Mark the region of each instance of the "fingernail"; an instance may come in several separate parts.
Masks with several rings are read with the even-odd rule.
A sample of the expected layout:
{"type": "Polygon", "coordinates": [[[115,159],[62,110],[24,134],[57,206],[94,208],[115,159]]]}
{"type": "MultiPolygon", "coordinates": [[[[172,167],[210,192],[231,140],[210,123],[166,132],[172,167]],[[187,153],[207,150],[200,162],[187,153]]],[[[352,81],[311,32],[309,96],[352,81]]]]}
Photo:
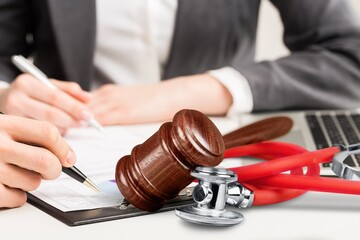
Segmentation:
{"type": "Polygon", "coordinates": [[[73,151],[69,151],[67,155],[67,160],[68,164],[73,165],[75,164],[76,160],[76,156],[74,152],[73,151]]]}
{"type": "Polygon", "coordinates": [[[91,119],[89,118],[93,118],[95,116],[88,110],[86,109],[82,111],[82,120],[86,120],[84,121],[91,119]]]}

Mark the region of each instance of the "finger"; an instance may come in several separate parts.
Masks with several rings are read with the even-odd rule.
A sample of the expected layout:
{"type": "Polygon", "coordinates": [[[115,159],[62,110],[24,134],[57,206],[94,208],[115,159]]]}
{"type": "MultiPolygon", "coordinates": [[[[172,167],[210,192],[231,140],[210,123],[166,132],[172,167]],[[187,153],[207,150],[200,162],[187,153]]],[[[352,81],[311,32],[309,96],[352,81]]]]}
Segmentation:
{"type": "Polygon", "coordinates": [[[115,84],[106,84],[91,92],[92,96],[91,102],[92,101],[97,101],[102,102],[109,98],[109,96],[113,95],[114,93],[114,87],[117,87],[113,85],[115,84]]]}
{"type": "Polygon", "coordinates": [[[43,179],[55,179],[60,175],[62,168],[59,160],[53,153],[46,149],[40,147],[14,142],[8,142],[6,147],[0,147],[2,161],[6,161],[10,164],[17,165],[18,167],[33,171],[40,174],[43,179]]]}
{"type": "Polygon", "coordinates": [[[94,113],[95,117],[99,122],[101,124],[106,125],[110,125],[118,123],[120,124],[122,122],[114,122],[114,120],[113,116],[116,115],[115,119],[120,119],[125,116],[122,115],[126,115],[129,113],[125,109],[121,109],[121,106],[117,106],[112,103],[106,103],[102,104],[89,106],[90,112],[94,113]]]}
{"type": "Polygon", "coordinates": [[[58,108],[62,110],[75,119],[80,120],[85,120],[83,114],[83,112],[87,110],[87,108],[85,104],[76,99],[64,92],[60,90],[47,90],[49,91],[38,93],[40,94],[31,94],[31,98],[32,97],[36,99],[41,100],[50,105],[58,108]]]}
{"type": "Polygon", "coordinates": [[[58,129],[61,135],[64,136],[66,134],[68,129],[66,128],[58,127],[58,129]]]}
{"type": "Polygon", "coordinates": [[[97,120],[98,116],[108,113],[109,113],[113,110],[115,106],[114,103],[110,103],[105,101],[98,100],[96,101],[91,101],[88,106],[91,112],[95,115],[95,116],[97,120]]]}
{"type": "Polygon", "coordinates": [[[96,114],[96,118],[101,124],[106,125],[126,124],[127,122],[123,118],[118,116],[118,114],[115,115],[115,116],[112,114],[101,113],[97,115],[96,114]]]}
{"type": "Polygon", "coordinates": [[[94,93],[93,91],[93,96],[91,100],[87,103],[88,106],[92,106],[101,105],[105,103],[107,98],[108,97],[110,96],[105,97],[106,95],[107,94],[102,94],[102,91],[95,91],[94,93]]]}
{"type": "Polygon", "coordinates": [[[26,100],[28,101],[24,101],[22,106],[24,114],[26,117],[50,122],[61,128],[68,128],[76,126],[79,126],[79,122],[71,116],[69,115],[65,112],[57,108],[40,101],[30,98],[26,100]]]}
{"type": "Polygon", "coordinates": [[[82,102],[85,103],[89,102],[92,97],[92,94],[88,92],[81,89],[80,85],[74,82],[68,82],[51,79],[52,82],[63,91],[82,102]]]}
{"type": "Polygon", "coordinates": [[[106,125],[122,124],[129,123],[125,120],[131,117],[131,113],[128,111],[124,109],[114,108],[109,108],[102,106],[100,107],[93,110],[93,112],[97,114],[95,114],[96,118],[101,124],[106,125]]]}
{"type": "Polygon", "coordinates": [[[29,98],[24,92],[16,91],[12,91],[8,90],[5,97],[7,99],[1,99],[4,105],[3,107],[2,105],[2,112],[8,114],[20,116],[25,116],[24,110],[24,106],[22,105],[27,102],[29,98]]]}
{"type": "Polygon", "coordinates": [[[76,120],[72,118],[72,117],[61,110],[55,107],[53,107],[41,101],[39,101],[29,97],[25,92],[19,91],[12,93],[8,100],[8,104],[7,109],[10,110],[5,112],[12,115],[22,116],[35,119],[48,121],[58,126],[63,128],[67,128],[77,126],[81,124],[76,120]]]}
{"type": "MultiPolygon", "coordinates": [[[[57,128],[53,125],[47,122],[38,121],[19,117],[0,115],[0,123],[5,131],[16,141],[24,143],[29,143],[33,145],[44,147],[50,151],[61,163],[65,167],[69,167],[73,165],[76,161],[76,157],[73,151],[63,138],[61,136],[57,128]]],[[[31,147],[23,144],[19,146],[25,148],[22,152],[22,154],[31,155],[31,147]],[[28,153],[25,151],[30,151],[28,153]]],[[[0,146],[0,152],[2,150],[13,149],[2,144],[0,146]]],[[[15,144],[15,142],[11,142],[9,143],[15,144]]]]}
{"type": "MultiPolygon", "coordinates": [[[[24,75],[19,76],[12,86],[15,89],[27,95],[31,98],[35,99],[46,104],[50,105],[62,110],[75,119],[80,120],[87,120],[88,118],[84,119],[83,112],[86,108],[86,105],[80,101],[64,92],[59,89],[52,89],[46,86],[39,81],[35,78],[27,74],[22,74],[24,75]]],[[[85,117],[89,117],[86,114],[85,117]]],[[[29,111],[29,109],[26,110],[29,111]]]]}
{"type": "Polygon", "coordinates": [[[1,184],[0,185],[0,208],[10,208],[19,207],[25,204],[27,198],[26,193],[18,189],[10,188],[1,184]]]}
{"type": "Polygon", "coordinates": [[[25,191],[31,191],[37,189],[41,182],[41,176],[38,174],[32,171],[27,170],[11,164],[6,164],[2,163],[0,166],[0,183],[4,184],[9,187],[13,188],[17,188],[22,190],[25,191]]]}
{"type": "Polygon", "coordinates": [[[24,80],[17,84],[25,91],[28,96],[42,102],[62,110],[69,115],[78,120],[88,120],[84,119],[83,112],[87,110],[87,108],[85,104],[77,99],[59,89],[51,89],[40,83],[40,82],[30,78],[31,82],[24,83],[24,80]],[[33,90],[36,89],[36,91],[33,90]]]}
{"type": "Polygon", "coordinates": [[[114,108],[122,103],[117,102],[115,103],[112,101],[108,101],[111,100],[111,93],[106,89],[110,89],[106,87],[103,87],[93,92],[93,97],[91,100],[88,104],[88,106],[90,110],[96,117],[97,119],[97,115],[102,115],[107,113],[113,110],[114,108]]]}

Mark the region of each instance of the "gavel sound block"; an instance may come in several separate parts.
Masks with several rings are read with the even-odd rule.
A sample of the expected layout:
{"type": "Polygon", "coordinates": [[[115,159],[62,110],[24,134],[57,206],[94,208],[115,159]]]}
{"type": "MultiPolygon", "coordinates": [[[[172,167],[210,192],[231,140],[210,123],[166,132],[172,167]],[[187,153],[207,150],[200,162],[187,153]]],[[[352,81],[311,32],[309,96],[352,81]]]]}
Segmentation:
{"type": "Polygon", "coordinates": [[[281,136],[288,132],[292,126],[292,120],[286,117],[277,117],[263,120],[239,129],[226,135],[223,137],[217,128],[210,119],[200,112],[193,110],[181,110],[174,117],[172,122],[167,122],[162,125],[158,131],[142,144],[135,146],[130,155],[124,156],[118,161],[115,174],[117,186],[125,198],[136,207],[142,210],[149,211],[155,211],[164,206],[166,200],[172,199],[176,197],[180,191],[190,184],[194,179],[189,173],[199,166],[211,167],[216,166],[222,161],[225,148],[243,145],[271,139],[281,136]]]}

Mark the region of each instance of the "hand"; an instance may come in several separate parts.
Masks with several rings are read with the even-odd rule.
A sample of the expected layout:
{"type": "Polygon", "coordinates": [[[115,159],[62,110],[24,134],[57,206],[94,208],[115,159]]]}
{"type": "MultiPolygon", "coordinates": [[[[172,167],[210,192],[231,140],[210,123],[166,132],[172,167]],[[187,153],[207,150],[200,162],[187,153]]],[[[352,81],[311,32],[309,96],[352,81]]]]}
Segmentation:
{"type": "Polygon", "coordinates": [[[0,92],[0,111],[7,114],[16,115],[41,120],[48,121],[63,129],[80,125],[80,120],[87,120],[91,115],[86,106],[86,104],[90,98],[90,94],[82,90],[78,84],[73,82],[68,82],[53,80],[52,81],[60,90],[54,90],[47,87],[32,76],[28,74],[22,74],[17,77],[7,90],[6,88],[0,92]]]}
{"type": "Polygon", "coordinates": [[[203,112],[204,114],[219,115],[225,114],[232,103],[232,99],[231,95],[226,88],[215,79],[205,73],[201,75],[195,75],[187,77],[180,77],[160,82],[155,84],[131,86],[121,86],[113,84],[106,85],[93,92],[93,97],[88,105],[90,109],[95,115],[97,120],[105,125],[122,124],[131,124],[170,120],[176,112],[182,109],[194,109],[203,112]]]}
{"type": "Polygon", "coordinates": [[[17,207],[23,205],[26,201],[26,196],[25,192],[33,190],[39,186],[41,179],[55,179],[61,174],[62,166],[67,167],[74,165],[76,158],[75,154],[61,136],[57,128],[52,124],[24,118],[12,116],[0,115],[0,208],[5,207],[17,207]]]}

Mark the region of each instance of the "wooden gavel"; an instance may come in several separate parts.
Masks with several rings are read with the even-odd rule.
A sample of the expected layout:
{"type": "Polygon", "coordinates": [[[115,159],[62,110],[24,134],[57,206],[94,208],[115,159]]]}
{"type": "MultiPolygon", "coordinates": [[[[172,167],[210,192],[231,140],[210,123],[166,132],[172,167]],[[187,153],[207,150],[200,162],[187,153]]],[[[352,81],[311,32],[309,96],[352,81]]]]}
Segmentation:
{"type": "Polygon", "coordinates": [[[142,210],[149,211],[155,211],[164,206],[165,202],[176,197],[180,191],[190,184],[194,179],[189,173],[199,166],[204,166],[208,167],[217,166],[223,159],[224,150],[233,147],[273,139],[286,134],[292,128],[292,119],[285,117],[275,117],[262,120],[244,127],[222,136],[219,130],[209,118],[200,112],[193,110],[181,110],[174,117],[172,122],[167,122],[161,125],[158,131],[143,143],[134,147],[130,155],[124,156],[118,161],[115,174],[117,186],[129,203],[142,210]]]}

